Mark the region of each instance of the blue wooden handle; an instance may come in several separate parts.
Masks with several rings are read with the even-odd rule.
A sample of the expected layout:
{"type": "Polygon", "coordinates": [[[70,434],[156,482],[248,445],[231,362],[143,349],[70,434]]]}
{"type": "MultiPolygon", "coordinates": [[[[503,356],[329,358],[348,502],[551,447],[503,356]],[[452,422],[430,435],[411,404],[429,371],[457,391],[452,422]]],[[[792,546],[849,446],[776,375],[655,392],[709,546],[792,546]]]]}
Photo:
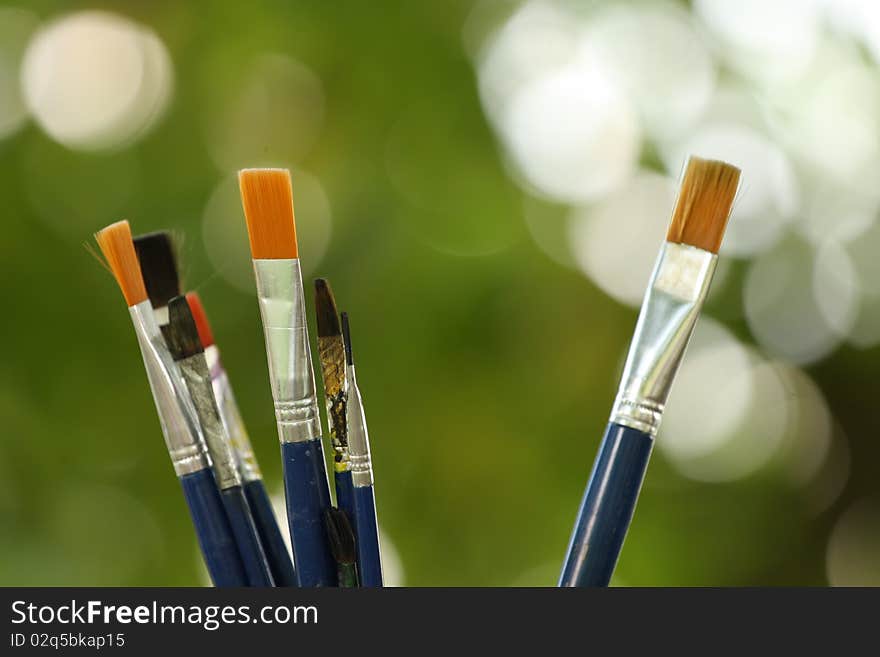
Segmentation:
{"type": "Polygon", "coordinates": [[[190,512],[204,560],[214,585],[218,587],[247,586],[247,576],[212,472],[209,467],[199,471],[181,476],[180,481],[190,512]]]}
{"type": "Polygon", "coordinates": [[[612,423],[607,428],[583,498],[569,546],[559,585],[566,587],[607,586],[618,559],[634,510],[654,442],[652,437],[635,429],[612,423]]]}
{"type": "Polygon", "coordinates": [[[249,506],[241,486],[234,486],[220,491],[221,498],[228,517],[234,538],[243,562],[249,585],[257,587],[270,587],[274,586],[269,567],[249,506]]]}
{"type": "Polygon", "coordinates": [[[376,510],[373,486],[353,487],[355,513],[353,519],[353,526],[356,537],[360,583],[361,587],[383,587],[383,580],[379,544],[376,510]]]}
{"type": "Polygon", "coordinates": [[[335,486],[337,507],[345,512],[352,523],[354,522],[354,517],[355,511],[354,506],[353,487],[352,474],[349,470],[344,472],[334,472],[334,482],[335,486]]]}
{"type": "Polygon", "coordinates": [[[275,584],[282,587],[298,587],[292,561],[272,508],[272,505],[264,484],[261,478],[244,483],[244,491],[254,519],[275,584]]]}
{"type": "Polygon", "coordinates": [[[336,565],[332,557],[324,523],[324,511],[331,505],[322,445],[319,439],[294,443],[285,443],[281,446],[288,518],[297,581],[301,587],[337,586],[336,565]]]}

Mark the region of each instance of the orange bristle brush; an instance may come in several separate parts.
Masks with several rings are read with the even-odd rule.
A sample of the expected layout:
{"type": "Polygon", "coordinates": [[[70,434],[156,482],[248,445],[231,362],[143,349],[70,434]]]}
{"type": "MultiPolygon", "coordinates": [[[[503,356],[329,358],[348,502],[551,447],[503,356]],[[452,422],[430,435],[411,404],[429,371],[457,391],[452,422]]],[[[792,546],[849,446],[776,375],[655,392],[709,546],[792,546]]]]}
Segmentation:
{"type": "Polygon", "coordinates": [[[307,326],[302,279],[298,254],[290,173],[282,169],[246,169],[239,173],[240,188],[254,266],[258,298],[264,330],[270,377],[282,454],[289,525],[297,579],[301,586],[336,586],[337,576],[324,521],[325,511],[330,505],[330,495],[321,437],[321,428],[307,326]]]}
{"type": "Polygon", "coordinates": [[[688,163],[665,243],[662,248],[645,296],[610,419],[583,498],[560,579],[559,586],[606,586],[609,582],[630,523],[668,394],[708,292],[717,262],[717,256],[739,183],[740,170],[726,163],[692,157],[688,163]]]}

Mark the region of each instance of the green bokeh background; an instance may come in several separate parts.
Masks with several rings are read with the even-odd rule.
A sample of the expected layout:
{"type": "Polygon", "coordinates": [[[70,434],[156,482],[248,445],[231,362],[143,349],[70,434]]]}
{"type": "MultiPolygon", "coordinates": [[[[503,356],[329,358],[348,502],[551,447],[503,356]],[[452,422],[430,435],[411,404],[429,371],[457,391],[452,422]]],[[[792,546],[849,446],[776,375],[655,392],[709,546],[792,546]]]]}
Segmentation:
{"type": "MultiPolygon", "coordinates": [[[[526,198],[509,176],[480,106],[473,69],[462,46],[462,29],[472,2],[175,2],[125,3],[34,0],[26,6],[45,18],[76,9],[101,8],[127,15],[155,30],[172,53],[176,91],[165,117],[146,137],[122,151],[98,154],[69,151],[32,125],[0,143],[0,187],[5,225],[0,250],[4,345],[0,366],[0,583],[7,585],[190,585],[203,583],[192,529],[164,447],[125,305],[113,280],[83,247],[93,231],[123,217],[140,233],[173,226],[186,236],[183,253],[187,286],[200,291],[270,488],[280,490],[280,465],[256,299],[218,277],[202,245],[202,217],[210,192],[233,171],[218,169],[208,153],[204,125],[221,90],[246,76],[246,64],[262,52],[288,54],[312,68],[324,84],[324,121],[315,145],[296,164],[321,179],[332,209],[332,239],[314,274],[330,278],[340,305],[350,312],[372,442],[380,523],[399,554],[409,585],[552,585],[556,579],[580,497],[602,432],[636,313],[610,299],[582,275],[553,263],[530,241],[523,217],[526,198]],[[34,196],[55,214],[53,227],[35,210],[34,196]],[[392,177],[405,176],[407,195],[392,177]]],[[[877,494],[876,398],[867,391],[879,368],[878,353],[843,349],[811,371],[850,441],[851,475],[834,507],[816,516],[803,496],[766,472],[729,484],[702,484],[683,478],[659,455],[654,459],[617,573],[620,583],[636,585],[825,584],[825,548],[837,512],[855,499],[877,494]]],[[[711,310],[721,318],[740,299],[721,296],[711,310]]],[[[744,338],[749,333],[741,319],[729,323],[744,338]]]]}

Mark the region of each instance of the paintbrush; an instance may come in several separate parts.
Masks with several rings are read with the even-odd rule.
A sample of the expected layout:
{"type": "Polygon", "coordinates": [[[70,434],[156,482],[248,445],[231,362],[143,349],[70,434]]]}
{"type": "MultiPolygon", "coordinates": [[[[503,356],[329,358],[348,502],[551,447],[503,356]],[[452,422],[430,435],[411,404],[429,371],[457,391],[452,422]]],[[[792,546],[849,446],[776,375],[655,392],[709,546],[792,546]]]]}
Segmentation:
{"type": "Polygon", "coordinates": [[[205,562],[215,586],[244,586],[247,582],[246,573],[218,492],[208,455],[192,404],[156,322],[144,283],[127,221],[121,221],[104,228],[94,236],[125,298],[133,323],[168,451],[176,474],[182,486],[205,562]]]}
{"type": "Polygon", "coordinates": [[[348,445],[346,412],[347,402],[345,347],[336,304],[330,284],[326,279],[319,278],[314,281],[315,285],[315,306],[317,322],[318,344],[318,352],[324,388],[324,396],[331,443],[333,450],[334,479],[337,506],[350,516],[354,516],[353,488],[348,445]]]}
{"type": "Polygon", "coordinates": [[[169,349],[182,374],[194,405],[206,444],[212,460],[216,483],[251,586],[269,587],[274,585],[267,560],[247,501],[242,486],[242,482],[231,446],[216,403],[210,373],[196,325],[185,297],[177,296],[169,302],[169,322],[167,334],[169,349]]]}
{"type": "Polygon", "coordinates": [[[383,587],[383,579],[379,545],[377,517],[374,490],[374,480],[369,439],[361,395],[357,381],[351,342],[349,319],[347,313],[342,312],[341,318],[346,360],[345,374],[348,393],[347,408],[347,431],[351,465],[354,507],[353,521],[354,531],[357,543],[358,567],[361,585],[365,587],[383,587]]]}
{"type": "Polygon", "coordinates": [[[237,405],[229,379],[224,367],[205,310],[197,292],[188,292],[186,297],[197,328],[199,337],[203,345],[220,414],[236,459],[236,464],[242,480],[244,491],[254,519],[276,586],[298,586],[292,561],[275,516],[259,465],[237,405]]]}
{"type": "Polygon", "coordinates": [[[325,524],[329,538],[332,553],[337,565],[337,576],[340,588],[351,588],[359,586],[359,581],[357,567],[357,556],[355,535],[346,513],[340,509],[330,507],[325,512],[325,524]]]}
{"type": "Polygon", "coordinates": [[[335,586],[337,576],[324,523],[324,512],[330,505],[330,495],[321,440],[321,429],[310,350],[301,273],[297,247],[290,172],[282,169],[246,169],[239,173],[240,188],[252,255],[259,304],[264,331],[271,386],[281,447],[288,517],[296,574],[301,586],[335,586]]]}
{"type": "Polygon", "coordinates": [[[605,586],[609,582],[630,523],[668,394],[707,295],[717,262],[717,256],[739,182],[740,170],[726,163],[691,157],[687,164],[671,223],[648,286],[611,414],[579,511],[559,583],[560,586],[605,586]]]}

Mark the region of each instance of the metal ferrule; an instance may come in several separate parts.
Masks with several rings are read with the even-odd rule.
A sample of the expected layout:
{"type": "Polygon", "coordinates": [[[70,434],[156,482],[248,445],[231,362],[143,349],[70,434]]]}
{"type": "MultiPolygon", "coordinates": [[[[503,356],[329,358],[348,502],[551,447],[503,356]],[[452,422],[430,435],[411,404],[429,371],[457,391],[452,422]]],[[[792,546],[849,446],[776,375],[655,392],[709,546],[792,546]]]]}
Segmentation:
{"type": "Polygon", "coordinates": [[[245,483],[263,479],[248,435],[235,400],[229,379],[219,357],[219,351],[216,345],[210,345],[205,352],[215,396],[221,418],[235,456],[236,464],[241,478],[245,483]]]}
{"type": "Polygon", "coordinates": [[[342,424],[347,426],[348,387],[345,383],[339,394],[332,398],[325,395],[326,402],[325,406],[329,425],[331,442],[334,453],[333,466],[335,472],[343,473],[351,470],[351,459],[346,426],[338,426],[334,416],[338,414],[342,416],[342,424]],[[340,433],[344,439],[344,442],[340,440],[340,433]]]}
{"type": "Polygon", "coordinates": [[[341,335],[326,337],[318,337],[318,352],[324,386],[325,407],[330,439],[333,450],[333,465],[335,473],[343,473],[350,471],[350,462],[348,446],[346,409],[348,392],[345,376],[346,367],[344,342],[341,335]]]}
{"type": "Polygon", "coordinates": [[[156,308],[155,306],[153,309],[154,314],[156,323],[160,326],[165,326],[170,323],[169,310],[168,305],[156,308]]]}
{"type": "Polygon", "coordinates": [[[264,330],[269,371],[280,442],[285,443],[319,440],[321,435],[315,381],[310,352],[301,273],[298,259],[253,259],[258,298],[264,330]]]}
{"type": "Polygon", "coordinates": [[[371,486],[373,482],[373,473],[367,427],[363,409],[362,398],[357,383],[354,365],[348,365],[346,369],[346,385],[348,389],[348,400],[346,412],[347,420],[349,454],[353,485],[357,487],[371,486]]]}
{"type": "Polygon", "coordinates": [[[192,399],[213,464],[214,472],[218,486],[222,491],[242,483],[236,464],[235,458],[217,407],[209,370],[203,353],[198,353],[178,361],[178,365],[192,399]]]}
{"type": "Polygon", "coordinates": [[[168,451],[176,474],[181,476],[199,471],[211,466],[211,459],[207,453],[191,399],[162,336],[149,301],[144,301],[129,308],[168,451]]]}
{"type": "MultiPolygon", "coordinates": [[[[333,470],[336,472],[348,472],[351,468],[351,454],[348,446],[338,442],[333,442],[333,470]]],[[[346,400],[343,404],[344,413],[348,414],[348,403],[346,400]]],[[[329,404],[327,404],[327,412],[328,416],[332,412],[329,404]]]]}
{"type": "Polygon", "coordinates": [[[212,381],[218,377],[219,377],[223,369],[220,359],[219,348],[215,345],[211,345],[207,347],[206,346],[204,352],[205,358],[212,380],[212,381]]]}
{"type": "Polygon", "coordinates": [[[611,421],[656,436],[669,392],[706,297],[717,264],[717,255],[692,246],[666,242],[662,248],[643,302],[616,399],[611,414],[611,421]]]}

